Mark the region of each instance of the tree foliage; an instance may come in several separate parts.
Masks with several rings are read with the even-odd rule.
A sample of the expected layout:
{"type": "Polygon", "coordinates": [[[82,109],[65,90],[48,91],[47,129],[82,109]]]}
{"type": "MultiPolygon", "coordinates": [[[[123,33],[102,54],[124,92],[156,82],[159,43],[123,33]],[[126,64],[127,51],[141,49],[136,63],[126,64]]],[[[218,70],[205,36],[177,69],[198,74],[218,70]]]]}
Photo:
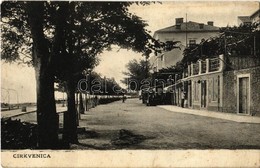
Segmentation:
{"type": "Polygon", "coordinates": [[[231,27],[225,27],[220,29],[220,34],[219,36],[204,40],[202,40],[200,44],[193,45],[188,47],[184,50],[184,56],[181,63],[185,69],[189,63],[195,62],[199,59],[203,59],[208,58],[215,57],[221,54],[237,56],[242,55],[253,56],[259,56],[260,54],[259,45],[260,38],[259,23],[255,23],[250,25],[243,25],[231,27]]]}
{"type": "MultiPolygon", "coordinates": [[[[75,119],[75,104],[75,86],[77,79],[86,68],[93,68],[98,62],[96,55],[100,53],[106,48],[113,44],[142,53],[147,56],[156,48],[157,43],[149,34],[146,28],[147,24],[139,17],[129,12],[128,8],[134,2],[97,2],[69,1],[62,2],[60,1],[40,1],[36,2],[30,1],[6,1],[1,4],[2,40],[3,44],[1,49],[2,59],[10,62],[19,60],[34,66],[36,71],[37,87],[37,115],[40,144],[44,148],[53,148],[57,138],[56,113],[54,95],[54,80],[67,83],[69,103],[68,110],[75,119]]],[[[147,3],[140,3],[139,4],[144,5],[147,3]]]]}
{"type": "Polygon", "coordinates": [[[145,60],[139,60],[134,59],[127,63],[126,67],[128,71],[127,72],[123,72],[123,74],[127,76],[122,82],[130,87],[130,89],[135,90],[140,90],[141,84],[142,86],[142,80],[144,83],[144,81],[149,79],[150,76],[151,78],[151,72],[150,74],[151,67],[149,61],[145,60]]]}

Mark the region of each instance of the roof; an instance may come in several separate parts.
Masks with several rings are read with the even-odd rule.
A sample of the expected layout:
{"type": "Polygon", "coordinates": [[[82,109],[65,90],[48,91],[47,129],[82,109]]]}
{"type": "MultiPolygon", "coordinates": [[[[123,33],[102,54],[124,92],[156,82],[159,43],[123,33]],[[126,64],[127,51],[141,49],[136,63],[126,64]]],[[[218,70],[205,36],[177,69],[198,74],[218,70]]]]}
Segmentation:
{"type": "Polygon", "coordinates": [[[251,18],[255,16],[256,15],[260,16],[259,15],[260,9],[259,9],[253,13],[250,17],[251,18]]]}
{"type": "Polygon", "coordinates": [[[238,20],[239,18],[243,23],[250,22],[251,22],[250,16],[238,16],[238,20]]]}
{"type": "Polygon", "coordinates": [[[215,31],[215,32],[219,31],[219,27],[209,25],[205,24],[203,24],[203,28],[201,30],[200,28],[200,24],[202,23],[200,23],[189,21],[190,22],[185,22],[181,23],[181,26],[179,30],[178,28],[177,30],[176,25],[175,25],[168,27],[155,31],[155,33],[162,33],[179,32],[200,32],[215,31]]]}

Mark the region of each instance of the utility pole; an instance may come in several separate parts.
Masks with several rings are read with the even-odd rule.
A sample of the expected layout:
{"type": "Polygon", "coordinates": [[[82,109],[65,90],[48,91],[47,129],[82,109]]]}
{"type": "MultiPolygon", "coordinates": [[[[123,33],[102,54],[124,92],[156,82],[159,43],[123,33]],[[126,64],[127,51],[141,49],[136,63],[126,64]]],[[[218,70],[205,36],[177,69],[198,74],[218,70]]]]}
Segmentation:
{"type": "Polygon", "coordinates": [[[186,48],[188,43],[187,40],[187,23],[188,25],[187,20],[187,12],[186,14],[186,32],[185,30],[186,38],[186,48]]]}

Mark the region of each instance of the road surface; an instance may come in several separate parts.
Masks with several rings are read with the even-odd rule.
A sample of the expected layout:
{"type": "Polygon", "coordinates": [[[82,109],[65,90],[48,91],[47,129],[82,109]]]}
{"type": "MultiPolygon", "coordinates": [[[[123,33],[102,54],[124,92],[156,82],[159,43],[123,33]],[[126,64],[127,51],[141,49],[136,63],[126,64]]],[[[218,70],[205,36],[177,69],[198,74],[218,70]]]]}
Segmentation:
{"type": "MultiPolygon", "coordinates": [[[[81,115],[80,126],[85,128],[87,132],[79,132],[78,136],[80,144],[72,145],[72,149],[156,149],[260,149],[260,124],[246,123],[242,123],[221,119],[171,111],[159,107],[153,106],[148,107],[143,104],[137,99],[127,99],[125,103],[120,101],[104,105],[100,105],[95,108],[93,108],[81,115]]],[[[24,121],[34,122],[36,121],[36,117],[35,113],[30,113],[28,114],[15,117],[15,119],[20,119],[24,121]]],[[[59,120],[62,127],[62,119],[59,120]]]]}
{"type": "Polygon", "coordinates": [[[86,127],[90,134],[79,134],[80,141],[81,145],[75,145],[74,147],[79,149],[83,148],[110,149],[141,149],[260,149],[260,124],[244,123],[240,123],[227,120],[189,114],[173,112],[154,106],[148,107],[144,105],[138,99],[128,99],[126,103],[116,102],[106,105],[101,105],[93,109],[81,116],[80,127],[86,127]],[[131,145],[131,141],[124,141],[124,135],[121,137],[122,141],[118,140],[120,136],[119,131],[126,130],[131,132],[132,134],[141,136],[141,140],[135,140],[131,145]]]}

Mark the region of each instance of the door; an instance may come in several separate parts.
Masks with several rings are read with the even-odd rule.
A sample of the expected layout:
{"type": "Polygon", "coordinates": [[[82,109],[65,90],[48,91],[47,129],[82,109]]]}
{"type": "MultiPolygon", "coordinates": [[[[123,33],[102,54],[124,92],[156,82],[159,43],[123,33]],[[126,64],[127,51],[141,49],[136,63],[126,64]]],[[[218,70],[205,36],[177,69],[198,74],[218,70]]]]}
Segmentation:
{"type": "Polygon", "coordinates": [[[188,92],[189,94],[188,93],[189,97],[188,95],[189,105],[191,108],[192,104],[192,87],[190,83],[189,86],[188,92]]]}
{"type": "Polygon", "coordinates": [[[242,114],[249,114],[249,78],[247,77],[241,77],[243,78],[239,78],[239,108],[238,112],[242,114]]]}
{"type": "Polygon", "coordinates": [[[206,81],[201,81],[201,106],[202,108],[206,108],[207,98],[207,86],[206,81]]]}

